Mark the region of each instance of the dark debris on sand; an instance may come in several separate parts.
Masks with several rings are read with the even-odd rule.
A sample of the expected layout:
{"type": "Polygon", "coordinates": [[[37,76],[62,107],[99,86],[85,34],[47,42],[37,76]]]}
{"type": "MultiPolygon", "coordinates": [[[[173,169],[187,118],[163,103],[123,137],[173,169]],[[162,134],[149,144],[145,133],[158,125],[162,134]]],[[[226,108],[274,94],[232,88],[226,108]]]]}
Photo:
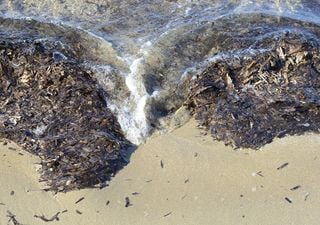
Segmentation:
{"type": "Polygon", "coordinates": [[[237,148],[241,147],[257,149],[270,142],[275,138],[287,135],[302,134],[306,132],[319,132],[320,126],[320,52],[319,45],[313,40],[298,34],[288,33],[270,43],[270,49],[253,56],[240,57],[222,57],[209,65],[206,70],[197,76],[191,83],[190,95],[185,103],[194,113],[201,126],[210,131],[214,139],[221,140],[226,144],[237,148]]]}
{"type": "Polygon", "coordinates": [[[0,46],[0,137],[15,141],[25,149],[41,158],[41,178],[48,186],[48,190],[57,191],[67,191],[87,187],[105,186],[107,181],[125,164],[124,152],[131,144],[125,139],[117,120],[108,108],[105,98],[107,94],[98,85],[92,73],[75,60],[70,60],[66,57],[59,59],[55,58],[56,50],[40,41],[24,41],[2,40],[0,46]]]}
{"type": "Polygon", "coordinates": [[[14,225],[24,225],[22,223],[18,222],[17,218],[16,220],[16,215],[14,215],[11,211],[7,210],[7,217],[9,218],[8,222],[10,223],[10,222],[14,225]]]}

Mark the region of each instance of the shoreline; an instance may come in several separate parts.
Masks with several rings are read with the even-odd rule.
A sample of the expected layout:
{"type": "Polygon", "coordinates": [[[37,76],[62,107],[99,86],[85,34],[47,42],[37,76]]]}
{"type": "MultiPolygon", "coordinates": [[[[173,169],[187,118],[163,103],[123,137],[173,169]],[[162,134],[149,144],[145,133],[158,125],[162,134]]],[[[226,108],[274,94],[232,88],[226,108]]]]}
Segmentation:
{"type": "Polygon", "coordinates": [[[86,189],[53,195],[49,192],[40,191],[41,185],[38,181],[39,175],[36,171],[37,158],[19,148],[12,143],[5,146],[0,143],[0,184],[0,224],[8,224],[7,209],[13,214],[20,223],[33,225],[48,224],[42,219],[34,216],[50,219],[59,212],[58,217],[60,221],[54,220],[50,224],[102,225],[107,223],[113,225],[128,224],[132,225],[157,224],[198,224],[202,225],[211,224],[261,224],[318,224],[320,217],[318,213],[320,206],[320,186],[317,181],[317,175],[320,171],[320,154],[318,150],[320,146],[320,134],[309,134],[301,136],[293,136],[275,140],[258,151],[250,150],[242,150],[234,151],[231,147],[227,147],[221,142],[212,141],[211,137],[201,135],[201,130],[196,128],[196,123],[193,119],[186,124],[170,133],[153,136],[133,153],[129,164],[118,173],[111,181],[108,187],[101,189],[86,189]],[[9,151],[8,147],[13,147],[18,149],[9,151]]]}

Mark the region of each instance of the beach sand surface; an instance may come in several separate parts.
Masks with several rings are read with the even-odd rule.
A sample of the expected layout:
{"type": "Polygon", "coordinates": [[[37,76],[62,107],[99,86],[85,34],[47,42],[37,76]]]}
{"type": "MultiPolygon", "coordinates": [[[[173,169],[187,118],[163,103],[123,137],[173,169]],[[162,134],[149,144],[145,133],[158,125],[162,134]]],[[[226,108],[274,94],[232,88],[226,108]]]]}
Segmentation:
{"type": "Polygon", "coordinates": [[[320,135],[309,134],[302,136],[293,136],[275,140],[260,151],[248,150],[234,150],[220,142],[212,141],[209,135],[203,136],[197,127],[195,121],[191,120],[185,125],[170,133],[154,136],[132,154],[130,163],[114,177],[107,188],[99,189],[88,189],[57,194],[41,191],[42,185],[38,182],[39,176],[36,171],[38,159],[22,150],[13,143],[0,144],[0,225],[14,224],[8,217],[9,210],[19,223],[29,225],[57,224],[64,225],[142,225],[172,224],[177,225],[236,225],[240,224],[253,225],[307,225],[320,224],[320,135]],[[49,219],[59,212],[58,221],[46,222],[34,215],[49,219]]]}

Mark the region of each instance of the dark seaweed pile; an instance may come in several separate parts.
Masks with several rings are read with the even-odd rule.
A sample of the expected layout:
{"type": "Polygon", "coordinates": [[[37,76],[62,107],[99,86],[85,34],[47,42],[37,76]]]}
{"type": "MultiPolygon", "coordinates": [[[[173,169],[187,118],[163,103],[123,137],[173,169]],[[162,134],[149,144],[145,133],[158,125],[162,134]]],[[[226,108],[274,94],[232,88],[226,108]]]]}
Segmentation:
{"type": "Polygon", "coordinates": [[[60,46],[62,52],[57,52],[54,48],[55,46],[37,41],[30,42],[0,41],[0,137],[12,140],[21,145],[24,149],[41,158],[41,180],[45,182],[49,190],[58,191],[67,191],[78,188],[98,186],[104,186],[109,179],[125,164],[124,151],[128,149],[130,143],[126,140],[116,119],[108,108],[105,99],[106,94],[98,85],[92,73],[81,67],[77,61],[67,59],[63,52],[68,56],[64,49],[60,46]]]}
{"type": "Polygon", "coordinates": [[[302,134],[306,132],[319,132],[320,128],[320,50],[317,42],[311,38],[307,38],[300,35],[287,33],[284,37],[277,38],[269,45],[270,49],[253,56],[249,54],[237,57],[232,56],[228,57],[222,57],[214,62],[191,82],[191,89],[188,99],[185,104],[192,110],[201,126],[210,131],[214,139],[223,141],[227,145],[231,145],[237,148],[241,147],[257,149],[270,142],[275,138],[287,135],[302,134]]]}

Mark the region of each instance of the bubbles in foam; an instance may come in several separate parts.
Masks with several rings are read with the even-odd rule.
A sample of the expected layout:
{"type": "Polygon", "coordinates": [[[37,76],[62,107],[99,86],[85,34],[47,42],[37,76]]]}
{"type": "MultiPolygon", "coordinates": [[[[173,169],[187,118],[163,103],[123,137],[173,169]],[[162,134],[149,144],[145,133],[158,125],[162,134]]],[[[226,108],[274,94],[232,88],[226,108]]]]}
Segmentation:
{"type": "Polygon", "coordinates": [[[128,139],[135,144],[139,144],[144,141],[145,137],[148,135],[150,127],[149,127],[144,110],[147,100],[149,96],[146,91],[144,85],[142,77],[144,59],[142,58],[134,59],[130,67],[130,72],[127,76],[125,81],[128,88],[131,94],[127,103],[131,110],[127,111],[128,115],[125,117],[121,118],[120,124],[126,127],[122,127],[125,132],[128,139]]]}
{"type": "Polygon", "coordinates": [[[149,98],[153,97],[148,94],[144,85],[143,75],[144,73],[144,65],[145,61],[144,58],[148,53],[147,49],[153,44],[148,41],[142,45],[139,53],[140,57],[136,58],[130,57],[132,56],[122,58],[129,64],[130,73],[125,75],[125,83],[131,95],[122,101],[115,101],[109,100],[109,107],[112,111],[116,113],[118,121],[128,140],[135,144],[141,144],[145,139],[148,135],[150,131],[150,126],[148,121],[146,117],[145,108],[149,98]]]}

